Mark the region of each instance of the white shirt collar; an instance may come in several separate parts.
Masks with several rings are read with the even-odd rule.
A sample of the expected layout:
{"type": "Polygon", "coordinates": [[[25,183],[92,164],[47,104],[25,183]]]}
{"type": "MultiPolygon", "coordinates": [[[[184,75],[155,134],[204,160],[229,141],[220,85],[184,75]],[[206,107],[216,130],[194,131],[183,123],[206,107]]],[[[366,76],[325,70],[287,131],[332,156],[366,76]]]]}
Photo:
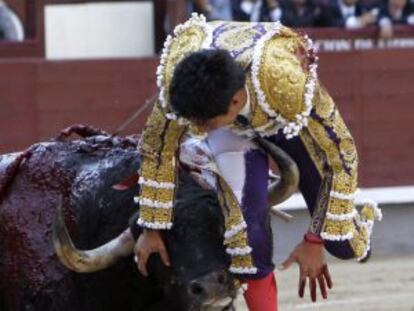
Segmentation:
{"type": "Polygon", "coordinates": [[[339,0],[339,4],[342,15],[347,18],[347,17],[354,16],[355,14],[356,7],[355,5],[351,6],[347,6],[343,1],[344,0],[339,0]]]}
{"type": "Polygon", "coordinates": [[[249,91],[247,85],[245,85],[246,95],[247,93],[246,103],[245,105],[239,113],[239,115],[241,115],[247,118],[249,118],[251,110],[251,104],[249,91]]]}

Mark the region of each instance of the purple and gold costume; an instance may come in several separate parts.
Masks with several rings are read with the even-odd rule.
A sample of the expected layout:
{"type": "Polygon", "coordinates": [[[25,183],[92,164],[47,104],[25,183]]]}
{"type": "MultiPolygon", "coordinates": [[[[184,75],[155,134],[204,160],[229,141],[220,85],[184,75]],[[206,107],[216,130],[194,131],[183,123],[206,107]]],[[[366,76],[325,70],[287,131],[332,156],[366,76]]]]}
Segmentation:
{"type": "Polygon", "coordinates": [[[219,173],[228,183],[240,204],[247,227],[248,244],[252,249],[252,255],[257,271],[254,278],[260,278],[264,277],[274,270],[274,265],[272,259],[272,238],[267,192],[269,166],[267,155],[262,152],[251,140],[238,136],[229,129],[225,128],[219,128],[208,133],[207,142],[211,155],[217,165],[219,173]]]}
{"type": "MultiPolygon", "coordinates": [[[[317,60],[310,40],[277,23],[206,22],[202,16],[194,15],[190,20],[175,29],[174,35],[167,38],[157,73],[158,77],[159,99],[147,122],[140,146],[143,158],[140,176],[141,194],[136,198],[140,205],[140,217],[137,224],[147,228],[168,229],[173,225],[173,203],[176,180],[177,154],[182,138],[196,134],[196,129],[188,121],[176,116],[169,105],[167,92],[176,64],[188,54],[203,48],[226,49],[246,71],[246,86],[250,99],[250,110],[246,117],[246,122],[236,122],[229,128],[237,135],[248,138],[258,135],[274,142],[291,155],[298,165],[300,173],[300,186],[312,218],[309,230],[324,238],[328,251],[341,258],[363,258],[368,254],[370,236],[374,219],[381,217],[380,212],[372,202],[368,202],[360,214],[354,206],[354,196],[357,189],[357,170],[358,160],[354,142],[332,99],[317,80],[317,60]]],[[[227,207],[225,241],[228,253],[233,257],[230,271],[240,274],[254,274],[261,270],[259,257],[266,257],[269,250],[264,245],[264,254],[255,255],[255,225],[262,227],[268,225],[263,216],[252,216],[265,206],[265,194],[258,190],[264,180],[259,170],[249,169],[250,162],[258,167],[267,165],[256,150],[245,153],[246,171],[246,180],[243,191],[244,198],[239,202],[225,178],[219,171],[214,171],[224,203],[227,207]]]]}

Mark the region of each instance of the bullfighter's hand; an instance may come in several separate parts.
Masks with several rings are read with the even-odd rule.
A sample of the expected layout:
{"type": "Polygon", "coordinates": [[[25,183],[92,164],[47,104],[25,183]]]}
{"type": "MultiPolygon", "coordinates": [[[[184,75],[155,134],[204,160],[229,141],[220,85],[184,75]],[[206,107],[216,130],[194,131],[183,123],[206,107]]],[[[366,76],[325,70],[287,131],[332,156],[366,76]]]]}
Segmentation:
{"type": "Polygon", "coordinates": [[[139,271],[140,271],[143,276],[148,276],[147,265],[147,261],[151,254],[158,252],[163,262],[166,266],[170,266],[170,261],[161,233],[157,230],[153,230],[145,229],[138,239],[135,245],[134,250],[139,271]]]}
{"type": "Polygon", "coordinates": [[[316,289],[318,281],[320,289],[323,298],[327,300],[327,286],[330,290],[333,285],[326,261],[323,245],[310,243],[304,240],[299,243],[287,259],[277,268],[280,270],[287,270],[294,262],[298,263],[300,270],[298,293],[299,297],[303,298],[308,277],[309,279],[310,296],[313,302],[315,302],[317,298],[316,289]]]}

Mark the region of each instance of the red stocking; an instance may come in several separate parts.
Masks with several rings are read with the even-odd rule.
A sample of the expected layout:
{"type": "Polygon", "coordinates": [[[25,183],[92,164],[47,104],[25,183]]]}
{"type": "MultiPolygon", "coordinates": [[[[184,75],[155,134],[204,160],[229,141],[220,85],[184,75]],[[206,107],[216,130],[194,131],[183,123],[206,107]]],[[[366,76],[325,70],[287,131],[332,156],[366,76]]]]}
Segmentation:
{"type": "Polygon", "coordinates": [[[272,272],[267,275],[263,278],[243,281],[243,284],[247,284],[248,286],[247,290],[244,293],[244,297],[248,306],[249,311],[278,311],[277,294],[277,288],[275,278],[272,272]]]}

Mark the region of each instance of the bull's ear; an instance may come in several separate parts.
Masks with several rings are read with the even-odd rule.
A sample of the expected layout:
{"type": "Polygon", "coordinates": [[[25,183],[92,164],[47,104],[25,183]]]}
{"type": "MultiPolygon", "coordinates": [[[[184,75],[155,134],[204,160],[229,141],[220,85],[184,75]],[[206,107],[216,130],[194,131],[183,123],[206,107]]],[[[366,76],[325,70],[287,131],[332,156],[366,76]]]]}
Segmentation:
{"type": "Polygon", "coordinates": [[[119,183],[112,186],[113,189],[120,191],[124,191],[129,189],[137,185],[139,177],[138,173],[136,173],[125,179],[119,183]]]}

